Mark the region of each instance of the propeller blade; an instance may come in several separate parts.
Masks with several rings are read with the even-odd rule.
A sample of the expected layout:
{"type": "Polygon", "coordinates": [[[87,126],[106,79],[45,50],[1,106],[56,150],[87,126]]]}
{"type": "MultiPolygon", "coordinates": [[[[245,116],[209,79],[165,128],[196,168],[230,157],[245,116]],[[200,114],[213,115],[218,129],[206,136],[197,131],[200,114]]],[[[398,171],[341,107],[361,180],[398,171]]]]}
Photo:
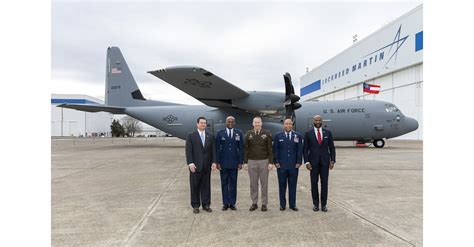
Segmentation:
{"type": "Polygon", "coordinates": [[[289,99],[291,99],[291,103],[294,103],[299,101],[300,99],[300,97],[298,95],[292,94],[290,96],[289,94],[289,99]]]}
{"type": "Polygon", "coordinates": [[[300,100],[299,96],[295,94],[294,87],[292,83],[291,76],[287,71],[283,76],[284,77],[285,85],[285,96],[286,94],[285,101],[285,118],[289,118],[293,121],[293,125],[295,125],[296,119],[296,115],[295,110],[300,108],[302,104],[296,103],[300,100]]]}
{"type": "Polygon", "coordinates": [[[297,109],[301,108],[302,105],[299,103],[294,103],[293,105],[292,103],[293,109],[293,110],[297,110],[297,109]]]}
{"type": "Polygon", "coordinates": [[[287,95],[287,96],[291,94],[292,88],[291,75],[290,77],[289,73],[286,73],[282,76],[284,77],[285,85],[285,95],[287,95]]]}

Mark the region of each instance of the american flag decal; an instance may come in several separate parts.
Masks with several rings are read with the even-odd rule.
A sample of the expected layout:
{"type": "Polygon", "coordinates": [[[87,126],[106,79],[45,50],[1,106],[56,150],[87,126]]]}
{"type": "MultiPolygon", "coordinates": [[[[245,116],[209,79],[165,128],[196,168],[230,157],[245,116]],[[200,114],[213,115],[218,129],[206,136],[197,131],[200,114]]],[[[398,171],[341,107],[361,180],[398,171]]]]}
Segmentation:
{"type": "Polygon", "coordinates": [[[116,67],[111,69],[111,74],[117,74],[122,73],[122,71],[120,67],[116,67]]]}

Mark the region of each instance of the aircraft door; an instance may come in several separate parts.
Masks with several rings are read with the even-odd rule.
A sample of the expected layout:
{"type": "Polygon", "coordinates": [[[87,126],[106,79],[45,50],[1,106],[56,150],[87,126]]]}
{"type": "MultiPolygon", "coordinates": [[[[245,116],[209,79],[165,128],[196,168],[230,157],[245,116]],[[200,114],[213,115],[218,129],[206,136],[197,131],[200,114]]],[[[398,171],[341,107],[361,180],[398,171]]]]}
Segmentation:
{"type": "Polygon", "coordinates": [[[401,119],[400,114],[398,114],[395,116],[394,117],[392,121],[392,127],[393,133],[398,133],[400,120],[401,119]]]}
{"type": "Polygon", "coordinates": [[[308,125],[307,123],[307,129],[306,127],[305,131],[311,130],[309,129],[313,128],[314,124],[313,126],[314,121],[313,118],[309,118],[307,121],[308,125]]]}
{"type": "Polygon", "coordinates": [[[215,134],[214,129],[214,123],[213,119],[207,119],[207,125],[206,130],[210,132],[211,133],[215,134]]]}

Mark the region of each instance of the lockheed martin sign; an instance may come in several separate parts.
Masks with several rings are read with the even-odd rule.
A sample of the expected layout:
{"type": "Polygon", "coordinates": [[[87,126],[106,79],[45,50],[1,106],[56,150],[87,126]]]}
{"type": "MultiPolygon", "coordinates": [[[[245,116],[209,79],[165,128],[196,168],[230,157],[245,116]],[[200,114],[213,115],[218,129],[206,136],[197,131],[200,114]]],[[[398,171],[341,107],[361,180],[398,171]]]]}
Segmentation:
{"type": "Polygon", "coordinates": [[[316,97],[332,92],[336,90],[354,85],[415,64],[423,62],[423,38],[422,15],[422,5],[416,8],[364,39],[355,44],[332,59],[301,77],[301,88],[300,95],[305,99],[316,97]]]}

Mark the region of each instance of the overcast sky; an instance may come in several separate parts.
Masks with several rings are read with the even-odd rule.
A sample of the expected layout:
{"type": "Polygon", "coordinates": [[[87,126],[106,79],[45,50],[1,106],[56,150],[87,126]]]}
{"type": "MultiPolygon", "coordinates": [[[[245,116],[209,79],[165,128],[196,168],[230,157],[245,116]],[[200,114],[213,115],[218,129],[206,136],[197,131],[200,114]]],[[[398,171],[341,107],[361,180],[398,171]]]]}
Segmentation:
{"type": "Polygon", "coordinates": [[[291,74],[298,95],[300,78],[307,70],[316,67],[352,45],[352,36],[358,33],[359,40],[369,35],[391,21],[419,5],[421,1],[399,2],[313,2],[287,3],[229,2],[225,3],[207,2],[174,3],[170,2],[64,2],[52,1],[52,74],[52,93],[63,94],[84,94],[103,99],[105,90],[105,59],[107,46],[119,46],[145,98],[191,104],[201,104],[197,100],[146,72],[151,70],[179,65],[194,65],[207,69],[222,78],[245,90],[257,90],[284,91],[283,73],[287,72],[291,74]]]}

